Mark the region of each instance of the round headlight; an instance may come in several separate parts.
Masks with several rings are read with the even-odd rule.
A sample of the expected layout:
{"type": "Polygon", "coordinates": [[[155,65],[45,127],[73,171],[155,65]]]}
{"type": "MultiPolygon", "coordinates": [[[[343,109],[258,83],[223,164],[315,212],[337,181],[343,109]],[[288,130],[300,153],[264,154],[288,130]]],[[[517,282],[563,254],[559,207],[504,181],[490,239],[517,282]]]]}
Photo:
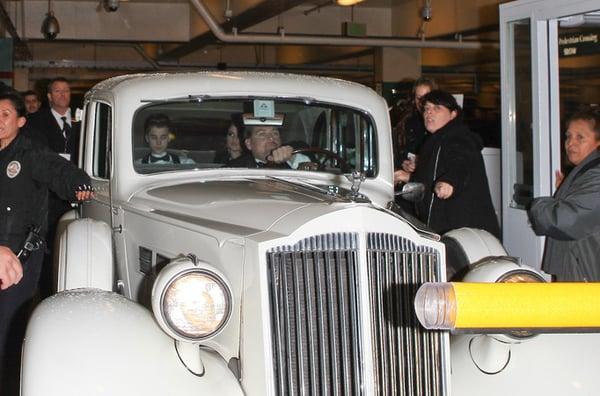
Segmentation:
{"type": "Polygon", "coordinates": [[[207,271],[197,270],[191,270],[180,274],[171,281],[165,288],[161,300],[161,310],[166,323],[174,333],[186,339],[196,341],[212,336],[222,328],[226,323],[231,310],[231,297],[228,289],[220,278],[214,274],[207,271]]]}
{"type": "MultiPolygon", "coordinates": [[[[499,283],[542,283],[546,282],[540,274],[528,270],[517,269],[508,272],[499,278],[496,282],[499,283]]],[[[522,330],[520,331],[511,331],[506,334],[507,336],[512,337],[518,339],[529,338],[535,334],[530,331],[522,330]]]]}
{"type": "Polygon", "coordinates": [[[499,278],[496,282],[499,283],[542,283],[546,282],[540,274],[531,271],[525,270],[514,270],[508,272],[499,278]]]}

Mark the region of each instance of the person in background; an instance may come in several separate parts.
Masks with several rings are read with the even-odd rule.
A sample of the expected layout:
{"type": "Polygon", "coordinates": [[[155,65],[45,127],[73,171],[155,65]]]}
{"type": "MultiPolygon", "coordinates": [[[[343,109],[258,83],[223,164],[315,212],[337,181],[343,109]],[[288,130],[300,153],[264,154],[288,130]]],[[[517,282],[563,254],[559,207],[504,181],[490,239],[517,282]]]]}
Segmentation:
{"type": "MultiPolygon", "coordinates": [[[[49,81],[47,91],[48,107],[44,107],[27,117],[26,133],[35,140],[39,140],[52,150],[77,165],[79,146],[79,133],[80,123],[73,120],[70,106],[71,102],[71,90],[69,82],[64,77],[57,77],[49,81]]],[[[47,249],[40,281],[40,295],[42,299],[51,295],[53,291],[53,281],[54,265],[53,252],[56,227],[61,216],[72,208],[69,202],[60,198],[55,194],[51,192],[49,200],[48,220],[47,249]]]]}
{"type": "Polygon", "coordinates": [[[36,112],[40,109],[42,103],[38,95],[35,91],[31,90],[29,90],[25,92],[24,91],[23,96],[26,108],[27,114],[28,115],[32,114],[36,112]]]}
{"type": "Polygon", "coordinates": [[[79,133],[80,123],[74,122],[70,106],[71,102],[71,90],[69,82],[64,77],[56,77],[49,82],[47,95],[49,107],[42,108],[28,117],[28,126],[37,131],[42,135],[50,149],[76,164],[78,159],[79,133]]]}
{"type": "Polygon", "coordinates": [[[574,167],[566,177],[558,170],[556,174],[557,190],[553,197],[541,197],[533,199],[529,211],[529,218],[535,234],[547,237],[542,267],[544,271],[554,275],[558,281],[600,281],[600,264],[598,260],[600,254],[600,110],[590,108],[574,114],[568,121],[565,143],[566,158],[574,167]]]}
{"type": "Polygon", "coordinates": [[[196,163],[191,158],[183,157],[173,153],[168,152],[168,146],[171,139],[172,131],[171,122],[168,116],[162,113],[153,114],[147,118],[144,124],[144,138],[150,149],[150,153],[135,161],[138,164],[192,164],[196,163]]]}
{"type": "Polygon", "coordinates": [[[90,188],[91,183],[88,175],[73,164],[50,150],[38,141],[20,133],[26,122],[26,113],[24,101],[17,91],[8,91],[0,94],[0,312],[0,364],[0,378],[0,391],[2,395],[12,394],[5,385],[9,379],[18,376],[20,347],[23,337],[30,302],[37,288],[42,265],[44,238],[47,227],[48,195],[50,190],[56,193],[61,198],[73,202],[91,199],[93,195],[90,188]],[[25,245],[27,239],[33,245],[25,245]],[[26,246],[34,246],[29,251],[26,246]]]}
{"type": "Polygon", "coordinates": [[[434,90],[422,97],[425,127],[430,135],[425,141],[418,154],[419,162],[413,173],[398,169],[394,174],[395,183],[412,181],[423,183],[425,187],[424,199],[415,205],[416,214],[419,219],[440,234],[461,227],[470,227],[484,229],[499,238],[501,233],[493,206],[481,151],[483,147],[481,138],[470,131],[462,121],[461,109],[452,94],[439,90],[434,90]]]}
{"type": "Polygon", "coordinates": [[[224,150],[218,151],[215,156],[214,163],[222,163],[227,165],[232,161],[242,156],[244,152],[241,142],[243,141],[244,129],[242,114],[237,113],[231,115],[231,122],[227,130],[224,150]]]}
{"type": "Polygon", "coordinates": [[[401,118],[399,122],[393,129],[394,143],[396,147],[395,154],[395,169],[402,169],[407,172],[414,172],[416,165],[417,155],[427,135],[423,119],[423,108],[421,99],[428,93],[437,88],[436,82],[432,79],[421,77],[414,81],[411,98],[412,106],[401,118]]]}

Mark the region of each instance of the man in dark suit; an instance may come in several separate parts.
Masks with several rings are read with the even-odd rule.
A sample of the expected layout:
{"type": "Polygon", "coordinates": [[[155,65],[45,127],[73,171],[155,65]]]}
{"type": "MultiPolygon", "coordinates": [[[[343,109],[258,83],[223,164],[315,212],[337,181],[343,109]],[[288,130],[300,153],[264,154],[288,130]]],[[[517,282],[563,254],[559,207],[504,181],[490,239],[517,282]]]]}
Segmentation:
{"type": "Polygon", "coordinates": [[[273,163],[275,168],[292,168],[288,162],[292,159],[293,146],[287,145],[282,145],[279,129],[275,127],[266,125],[260,126],[250,126],[246,128],[244,144],[249,151],[240,157],[230,161],[230,166],[235,167],[262,168],[269,163],[273,163]]]}
{"type": "MultiPolygon", "coordinates": [[[[70,107],[71,97],[70,84],[64,77],[56,77],[49,82],[47,96],[49,107],[42,108],[36,112],[28,116],[27,123],[29,127],[31,136],[44,142],[52,151],[56,152],[65,158],[77,164],[78,154],[80,124],[73,121],[70,107]]],[[[52,193],[49,196],[48,214],[47,253],[44,259],[40,281],[40,297],[44,298],[52,295],[54,266],[53,259],[53,250],[57,223],[61,216],[71,208],[70,204],[52,193]]]]}
{"type": "Polygon", "coordinates": [[[42,108],[28,117],[27,123],[31,129],[36,130],[51,150],[56,152],[75,163],[77,163],[79,139],[79,123],[75,123],[72,117],[70,105],[71,99],[71,92],[69,83],[64,77],[58,77],[51,80],[48,85],[48,91],[47,95],[49,107],[42,108]]]}

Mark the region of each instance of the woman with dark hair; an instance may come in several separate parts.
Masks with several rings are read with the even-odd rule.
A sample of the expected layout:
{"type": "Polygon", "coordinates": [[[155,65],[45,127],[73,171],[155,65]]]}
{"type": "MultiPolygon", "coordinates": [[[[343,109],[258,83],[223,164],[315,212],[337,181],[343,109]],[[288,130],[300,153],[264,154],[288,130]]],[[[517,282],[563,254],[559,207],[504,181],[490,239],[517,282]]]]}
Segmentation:
{"type": "Polygon", "coordinates": [[[554,275],[560,281],[600,281],[600,265],[598,261],[600,254],[600,115],[598,110],[589,109],[574,114],[567,123],[567,130],[564,148],[569,162],[575,166],[565,178],[557,171],[557,180],[558,188],[553,197],[541,197],[533,200],[529,212],[530,221],[536,234],[546,236],[546,247],[542,267],[545,271],[554,275]]]}
{"type": "Polygon", "coordinates": [[[216,153],[214,162],[229,165],[231,161],[240,157],[244,154],[242,142],[244,134],[244,127],[242,115],[241,113],[235,113],[231,115],[231,121],[227,131],[224,149],[216,153]]]}
{"type": "Polygon", "coordinates": [[[44,238],[48,224],[48,195],[51,190],[61,198],[73,202],[88,200],[92,197],[90,177],[72,163],[51,151],[41,143],[20,132],[26,123],[26,109],[22,97],[15,91],[8,90],[0,93],[0,391],[1,395],[12,394],[6,384],[19,384],[18,379],[11,382],[12,375],[6,375],[16,368],[18,374],[20,352],[30,303],[36,291],[42,267],[44,238]]]}
{"type": "Polygon", "coordinates": [[[483,147],[481,139],[469,130],[462,120],[462,110],[452,95],[444,91],[433,90],[422,98],[425,129],[431,134],[425,141],[418,154],[419,161],[413,174],[403,170],[395,171],[395,182],[415,181],[425,184],[425,198],[415,205],[417,217],[439,234],[461,227],[470,227],[483,229],[498,237],[500,233],[498,222],[493,206],[481,151],[483,147]]]}
{"type": "Polygon", "coordinates": [[[423,121],[423,115],[422,98],[428,93],[438,88],[436,82],[432,79],[424,77],[420,77],[414,82],[411,93],[411,107],[401,116],[400,121],[393,127],[394,144],[396,147],[394,151],[395,157],[394,161],[396,169],[401,168],[408,172],[414,171],[416,160],[416,156],[426,137],[427,133],[423,121]]]}

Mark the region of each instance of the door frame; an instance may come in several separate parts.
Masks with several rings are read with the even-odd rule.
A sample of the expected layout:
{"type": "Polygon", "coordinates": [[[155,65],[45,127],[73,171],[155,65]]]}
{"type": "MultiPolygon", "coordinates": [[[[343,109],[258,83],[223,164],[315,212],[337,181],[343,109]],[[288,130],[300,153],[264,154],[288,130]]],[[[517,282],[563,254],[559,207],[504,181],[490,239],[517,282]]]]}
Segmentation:
{"type": "Polygon", "coordinates": [[[520,257],[525,264],[539,268],[543,256],[544,238],[535,236],[529,224],[526,210],[516,208],[512,205],[513,185],[516,178],[514,167],[516,155],[516,116],[515,83],[516,79],[513,60],[515,38],[509,24],[523,20],[529,20],[531,43],[531,85],[533,169],[533,197],[548,196],[554,193],[555,176],[553,171],[561,167],[560,138],[558,28],[558,19],[565,16],[580,14],[600,9],[597,0],[521,0],[500,5],[500,30],[502,149],[502,208],[503,242],[509,254],[520,257]]]}

